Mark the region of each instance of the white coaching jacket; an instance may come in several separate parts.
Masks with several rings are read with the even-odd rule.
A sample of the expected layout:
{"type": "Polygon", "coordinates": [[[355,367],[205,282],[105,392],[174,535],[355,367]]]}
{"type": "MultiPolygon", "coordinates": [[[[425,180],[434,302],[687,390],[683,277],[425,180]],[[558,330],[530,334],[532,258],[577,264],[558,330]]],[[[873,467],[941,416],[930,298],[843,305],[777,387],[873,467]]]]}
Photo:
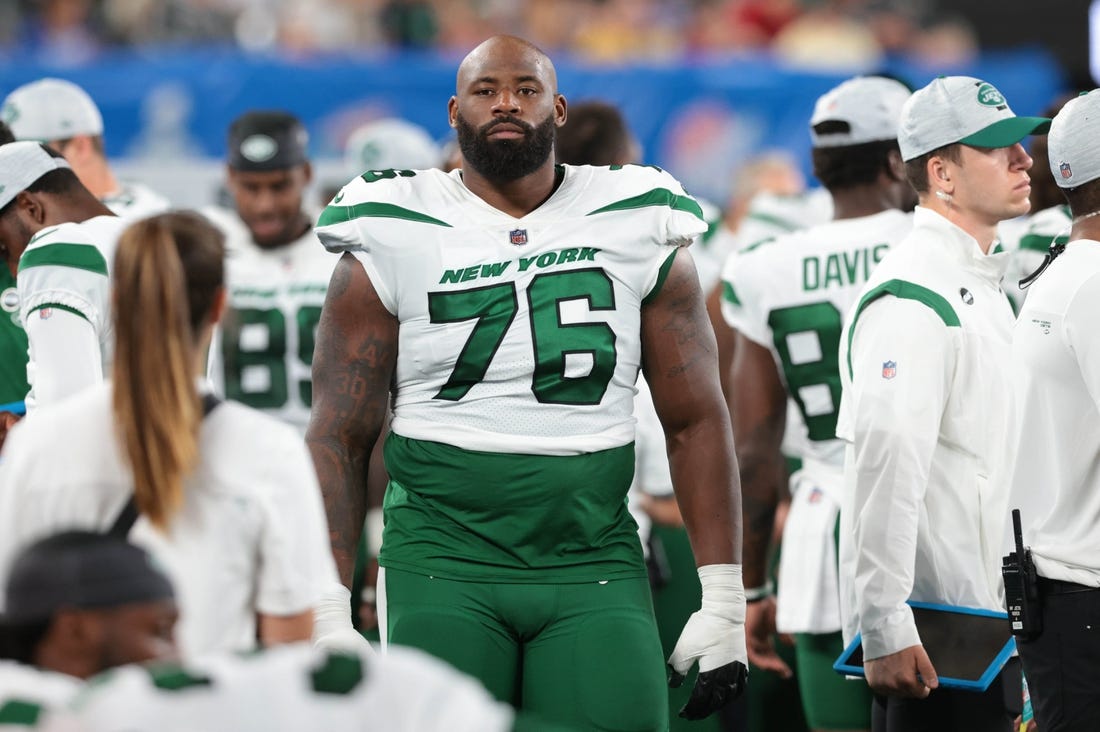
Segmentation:
{"type": "Polygon", "coordinates": [[[1008,508],[1008,487],[990,480],[1003,461],[1012,412],[1007,371],[1014,315],[1000,283],[1007,263],[1006,254],[983,254],[975,239],[937,213],[918,206],[912,233],[885,257],[871,277],[849,317],[840,347],[843,394],[836,435],[846,441],[845,492],[841,507],[840,580],[845,642],[861,631],[865,659],[881,657],[920,643],[907,599],[1003,611],[999,566],[1008,508]]]}

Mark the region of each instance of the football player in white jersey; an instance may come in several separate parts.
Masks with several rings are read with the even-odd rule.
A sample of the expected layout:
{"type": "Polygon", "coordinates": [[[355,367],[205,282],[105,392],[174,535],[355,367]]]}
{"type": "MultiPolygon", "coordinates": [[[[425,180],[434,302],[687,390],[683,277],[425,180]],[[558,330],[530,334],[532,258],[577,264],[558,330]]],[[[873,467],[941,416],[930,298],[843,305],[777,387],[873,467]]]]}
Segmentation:
{"type": "MultiPolygon", "coordinates": [[[[807,720],[814,730],[869,729],[871,698],[866,685],[849,683],[832,671],[832,663],[842,650],[835,534],[843,473],[843,444],[836,439],[835,424],[840,398],[838,347],[844,317],[871,271],[892,245],[909,233],[916,196],[906,179],[896,139],[899,114],[910,90],[900,82],[880,77],[857,77],[843,83],[818,99],[810,122],[815,173],[832,195],[835,220],[778,238],[730,257],[724,270],[726,318],[737,332],[730,399],[746,509],[745,567],[750,587],[763,587],[775,508],[786,487],[778,483],[784,473],[781,447],[788,395],[796,401],[810,437],[801,471],[792,478],[792,504],[784,528],[776,625],[779,632],[796,634],[800,689],[807,720]]],[[[769,597],[759,592],[750,603],[750,631],[761,666],[782,668],[771,644],[769,597]]]]}
{"type": "Polygon", "coordinates": [[[395,646],[385,655],[325,651],[297,643],[247,655],[217,655],[195,660],[184,666],[172,664],[129,665],[100,675],[66,710],[50,718],[43,727],[51,732],[294,732],[309,730],[348,732],[383,730],[390,732],[548,732],[565,730],[515,712],[511,707],[492,698],[478,683],[423,652],[395,646]]]}
{"type": "Polygon", "coordinates": [[[111,318],[108,272],[117,239],[126,222],[115,216],[82,185],[63,156],[35,142],[15,142],[0,146],[0,244],[10,271],[17,274],[21,318],[29,340],[28,380],[31,390],[27,397],[27,407],[55,402],[101,381],[110,362],[111,318]]]}
{"type": "Polygon", "coordinates": [[[213,351],[211,376],[227,397],[268,413],[304,432],[312,403],[311,367],[315,332],[330,276],[338,259],[321,248],[312,228],[315,217],[306,204],[306,193],[313,174],[307,154],[308,135],[301,121],[284,111],[250,111],[237,118],[230,126],[228,140],[227,182],[236,210],[206,209],[202,212],[226,234],[229,296],[229,309],[213,351]]]}
{"type": "Polygon", "coordinates": [[[119,180],[112,171],[105,154],[103,118],[97,105],[83,89],[69,81],[55,78],[44,78],[19,87],[11,92],[0,107],[0,118],[7,122],[18,140],[38,141],[64,155],[83,184],[118,216],[131,220],[159,213],[170,208],[170,203],[164,196],[139,183],[119,180]]]}
{"type": "MultiPolygon", "coordinates": [[[[681,246],[706,229],[698,206],[665,171],[640,166],[600,167],[554,165],[554,132],[567,116],[552,62],[529,42],[496,35],[473,50],[460,65],[448,115],[459,136],[465,165],[461,171],[386,171],[352,180],[322,215],[317,231],[328,248],[341,252],[319,329],[314,371],[317,400],[307,436],[325,490],[333,547],[344,582],[348,582],[362,523],[366,459],[393,395],[393,419],[385,450],[391,481],[386,495],[380,608],[389,642],[419,646],[482,680],[494,695],[559,722],[587,729],[657,729],[667,724],[663,666],[638,538],[624,501],[633,470],[633,382],[643,368],[666,432],[674,485],[691,536],[703,588],[702,608],[689,619],[671,659],[674,684],[699,660],[700,676],[684,716],[705,717],[741,692],[745,677],[739,530],[740,499],[728,416],[718,382],[713,343],[691,257],[681,246]]],[[[347,611],[347,589],[336,586],[330,603],[347,611]]]]}
{"type": "Polygon", "coordinates": [[[68,704],[82,687],[82,680],[118,665],[175,657],[173,634],[177,613],[172,587],[143,550],[109,534],[79,531],[55,534],[26,546],[14,559],[3,590],[4,613],[0,614],[0,729],[32,728],[41,723],[45,712],[68,704]]]}

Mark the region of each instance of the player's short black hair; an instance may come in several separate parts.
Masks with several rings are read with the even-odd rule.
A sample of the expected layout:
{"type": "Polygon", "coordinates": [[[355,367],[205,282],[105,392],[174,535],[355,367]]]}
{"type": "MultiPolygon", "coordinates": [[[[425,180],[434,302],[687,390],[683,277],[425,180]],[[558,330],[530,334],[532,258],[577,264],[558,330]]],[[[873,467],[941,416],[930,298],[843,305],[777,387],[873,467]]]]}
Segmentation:
{"type": "Polygon", "coordinates": [[[1100,179],[1096,179],[1075,187],[1062,189],[1065,198],[1069,205],[1072,216],[1076,218],[1100,210],[1100,179]]]}
{"type": "Polygon", "coordinates": [[[570,105],[566,124],[558,129],[556,136],[556,162],[577,165],[607,165],[628,163],[638,161],[629,160],[633,139],[621,112],[613,105],[595,99],[570,105]]]}
{"type": "Polygon", "coordinates": [[[4,122],[0,120],[0,145],[16,141],[16,139],[10,127],[4,122]]]}
{"type": "MultiPolygon", "coordinates": [[[[882,172],[890,172],[889,153],[894,150],[900,154],[897,140],[885,140],[840,147],[817,147],[812,150],[813,173],[827,190],[836,190],[874,183],[882,172]]],[[[837,124],[847,125],[847,123],[836,121],[826,121],[814,126],[815,132],[825,135],[843,131],[830,128],[837,124]]]]}

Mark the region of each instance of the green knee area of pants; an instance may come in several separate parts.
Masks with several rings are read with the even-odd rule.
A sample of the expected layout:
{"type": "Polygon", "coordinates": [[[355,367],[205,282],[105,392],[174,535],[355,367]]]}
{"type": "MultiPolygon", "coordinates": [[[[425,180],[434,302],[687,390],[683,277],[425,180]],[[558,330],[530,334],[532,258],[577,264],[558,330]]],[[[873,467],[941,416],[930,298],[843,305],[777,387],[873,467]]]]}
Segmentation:
{"type": "Polygon", "coordinates": [[[387,568],[384,576],[388,642],[420,648],[483,682],[494,696],[545,719],[587,730],[664,730],[667,726],[667,695],[664,666],[646,578],[567,584],[483,583],[448,580],[387,568]]]}
{"type": "Polygon", "coordinates": [[[869,729],[872,699],[871,693],[864,680],[850,680],[833,670],[832,664],[844,649],[841,632],[824,634],[796,634],[795,639],[797,673],[804,711],[810,728],[821,730],[846,730],[869,729]]]}

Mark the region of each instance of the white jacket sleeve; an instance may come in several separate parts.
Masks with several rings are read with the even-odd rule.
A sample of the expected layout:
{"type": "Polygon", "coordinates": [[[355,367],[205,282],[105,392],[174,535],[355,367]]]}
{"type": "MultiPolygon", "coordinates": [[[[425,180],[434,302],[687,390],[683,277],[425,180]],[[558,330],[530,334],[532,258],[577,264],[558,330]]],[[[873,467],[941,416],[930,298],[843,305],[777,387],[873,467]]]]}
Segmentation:
{"type": "Polygon", "coordinates": [[[1081,376],[1094,403],[1100,408],[1100,338],[1096,338],[1096,315],[1100,306],[1100,274],[1091,277],[1081,286],[1070,302],[1064,317],[1064,338],[1068,347],[1076,354],[1081,376]]]}
{"type": "Polygon", "coordinates": [[[912,300],[884,297],[864,310],[855,325],[851,349],[852,387],[844,397],[851,400],[855,481],[847,481],[854,486],[852,524],[855,555],[855,586],[864,654],[867,659],[878,658],[921,643],[907,602],[913,587],[918,527],[956,357],[954,342],[948,328],[929,307],[912,300]]]}

